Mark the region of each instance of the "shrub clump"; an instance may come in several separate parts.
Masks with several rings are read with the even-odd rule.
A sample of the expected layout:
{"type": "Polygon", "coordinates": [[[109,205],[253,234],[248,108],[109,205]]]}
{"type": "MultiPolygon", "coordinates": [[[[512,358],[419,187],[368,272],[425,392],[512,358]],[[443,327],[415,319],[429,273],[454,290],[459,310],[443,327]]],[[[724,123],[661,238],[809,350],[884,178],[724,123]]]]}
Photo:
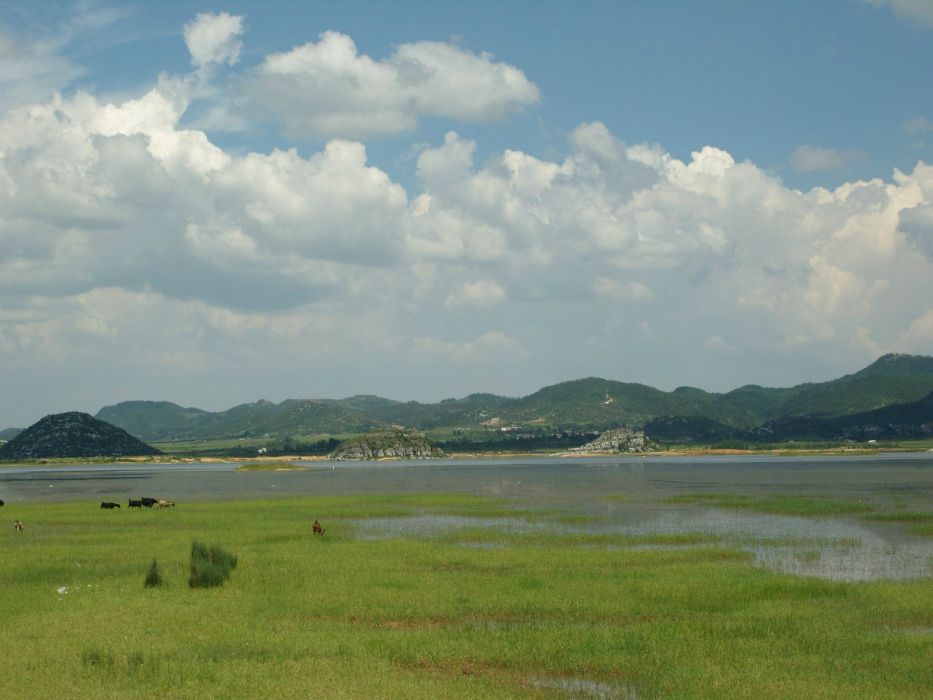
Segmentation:
{"type": "Polygon", "coordinates": [[[146,577],[144,584],[145,587],[158,587],[164,584],[158,570],[157,561],[153,559],[150,569],[146,577]]]}
{"type": "Polygon", "coordinates": [[[219,586],[223,584],[237,564],[237,556],[216,545],[206,545],[195,540],[192,544],[190,567],[189,587],[194,588],[205,588],[219,586]]]}

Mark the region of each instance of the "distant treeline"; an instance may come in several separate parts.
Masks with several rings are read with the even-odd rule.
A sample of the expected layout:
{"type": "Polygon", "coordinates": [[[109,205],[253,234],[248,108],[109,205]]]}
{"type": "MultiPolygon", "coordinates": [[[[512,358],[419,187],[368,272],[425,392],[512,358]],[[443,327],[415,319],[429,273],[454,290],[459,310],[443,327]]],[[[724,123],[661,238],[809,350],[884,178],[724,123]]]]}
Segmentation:
{"type": "Polygon", "coordinates": [[[580,446],[595,438],[599,434],[594,432],[565,432],[546,434],[521,433],[515,434],[497,434],[504,436],[489,439],[467,438],[442,441],[436,444],[446,452],[466,452],[509,451],[517,452],[526,451],[538,451],[551,450],[558,451],[580,446]]]}
{"type": "MultiPolygon", "coordinates": [[[[271,456],[306,455],[324,456],[334,451],[341,441],[334,438],[323,439],[313,442],[305,442],[287,437],[281,441],[270,443],[263,447],[263,455],[271,456]]],[[[256,446],[225,446],[214,448],[200,448],[186,451],[200,456],[256,457],[258,453],[256,446]]],[[[185,454],[185,451],[177,451],[171,450],[170,443],[161,445],[165,450],[174,454],[185,454]]]]}

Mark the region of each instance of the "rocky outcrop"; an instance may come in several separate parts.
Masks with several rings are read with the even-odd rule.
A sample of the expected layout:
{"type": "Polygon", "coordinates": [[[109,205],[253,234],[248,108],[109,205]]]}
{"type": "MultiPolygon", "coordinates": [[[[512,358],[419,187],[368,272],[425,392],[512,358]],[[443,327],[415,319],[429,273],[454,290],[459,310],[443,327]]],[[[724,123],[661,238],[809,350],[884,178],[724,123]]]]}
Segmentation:
{"type": "Polygon", "coordinates": [[[329,457],[334,460],[416,459],[430,459],[444,457],[443,451],[426,438],[423,433],[400,431],[380,431],[344,441],[329,457]]]}
{"type": "Polygon", "coordinates": [[[0,448],[0,460],[82,457],[124,457],[163,454],[158,450],[137,439],[122,429],[80,412],[69,412],[47,416],[23,431],[0,448]]]}
{"type": "Polygon", "coordinates": [[[569,451],[576,453],[642,453],[657,450],[657,445],[641,431],[635,431],[623,428],[618,428],[601,433],[599,437],[592,441],[569,451]]]}

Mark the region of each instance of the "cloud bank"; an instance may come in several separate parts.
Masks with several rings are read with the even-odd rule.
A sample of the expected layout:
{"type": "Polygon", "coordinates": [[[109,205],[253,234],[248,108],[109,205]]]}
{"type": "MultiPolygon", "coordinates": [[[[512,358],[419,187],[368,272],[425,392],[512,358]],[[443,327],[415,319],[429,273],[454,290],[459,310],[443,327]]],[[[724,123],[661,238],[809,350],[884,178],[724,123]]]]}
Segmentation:
{"type": "MultiPolygon", "coordinates": [[[[203,76],[162,76],[150,90],[116,103],[82,92],[7,108],[0,119],[0,362],[8,369],[10,390],[35,388],[36,376],[87,383],[144,373],[151,385],[172,388],[170,399],[205,405],[185,390],[193,379],[225,385],[215,396],[344,393],[379,390],[392,396],[431,399],[463,389],[509,392],[587,373],[620,378],[639,367],[677,367],[679,377],[712,372],[726,389],[760,377],[761,366],[799,357],[795,370],[849,356],[867,362],[886,350],[928,352],[933,341],[933,167],[920,162],[910,172],[803,192],[787,187],[770,172],[708,144],[681,161],[656,144],[628,144],[601,122],[582,123],[567,135],[565,153],[550,159],[508,148],[477,164],[477,143],[452,130],[417,156],[417,185],[406,187],[368,159],[366,145],[344,132],[386,133],[411,128],[421,115],[457,113],[467,119],[493,119],[538,100],[537,89],[516,69],[444,44],[406,44],[381,63],[360,55],[348,37],[328,32],[318,42],[267,58],[247,79],[250,90],[293,129],[326,133],[342,123],[341,137],[304,156],[295,149],[227,152],[201,130],[184,126],[184,115],[201,93],[203,76]],[[271,366],[291,368],[295,375],[256,371],[271,366]]],[[[200,15],[184,28],[194,67],[237,63],[243,18],[200,15]]],[[[665,369],[645,379],[664,386],[665,369]]],[[[36,400],[55,403],[39,390],[36,400]]]]}

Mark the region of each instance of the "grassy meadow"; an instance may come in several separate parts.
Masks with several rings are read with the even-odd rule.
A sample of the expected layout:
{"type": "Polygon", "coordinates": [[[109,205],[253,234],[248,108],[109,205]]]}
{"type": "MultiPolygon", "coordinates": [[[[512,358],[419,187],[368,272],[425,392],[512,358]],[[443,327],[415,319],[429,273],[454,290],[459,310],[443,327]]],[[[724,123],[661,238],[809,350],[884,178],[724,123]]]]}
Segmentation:
{"type": "Polygon", "coordinates": [[[562,535],[557,511],[517,511],[508,501],[464,495],[396,495],[177,504],[177,508],[105,511],[89,503],[7,504],[2,515],[26,523],[22,534],[6,526],[0,536],[0,698],[255,697],[296,698],[670,698],[918,698],[933,693],[933,583],[929,579],[903,582],[843,583],[778,574],[750,566],[748,555],[720,547],[713,538],[562,535]],[[367,539],[359,535],[358,519],[424,515],[476,518],[486,525],[413,536],[367,539]],[[192,540],[219,545],[237,556],[238,564],[223,587],[191,590],[187,584],[192,540]],[[497,517],[555,524],[553,535],[487,526],[497,517]],[[145,589],[143,582],[155,558],[164,586],[145,589]],[[323,538],[310,534],[314,518],[327,528],[323,538]]]}

